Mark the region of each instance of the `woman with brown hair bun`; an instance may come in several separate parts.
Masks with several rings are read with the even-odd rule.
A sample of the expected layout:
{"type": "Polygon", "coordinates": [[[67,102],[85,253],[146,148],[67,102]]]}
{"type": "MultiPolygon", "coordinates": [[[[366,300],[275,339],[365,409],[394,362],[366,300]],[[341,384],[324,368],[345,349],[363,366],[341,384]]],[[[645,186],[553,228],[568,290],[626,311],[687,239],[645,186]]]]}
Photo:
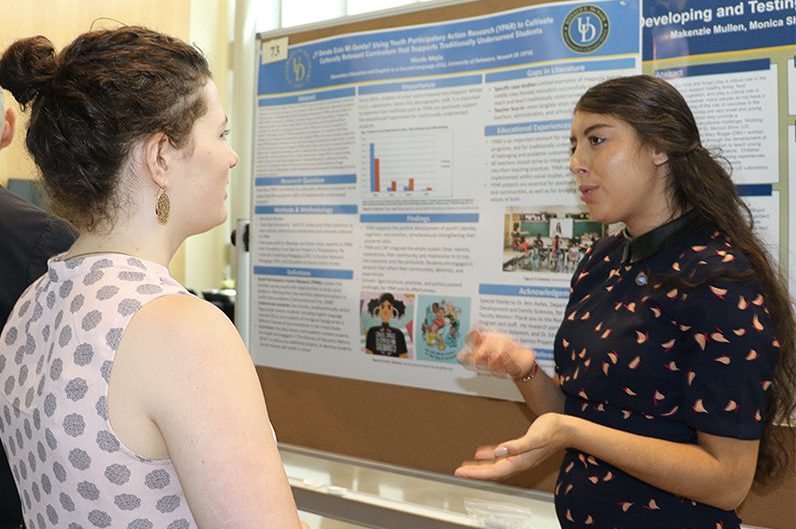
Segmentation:
{"type": "Polygon", "coordinates": [[[260,385],[246,348],[228,319],[210,304],[191,295],[168,274],[167,265],[185,238],[212,228],[226,220],[225,189],[238,156],[226,141],[227,119],[205,58],[193,46],[139,26],[84,33],[58,54],[46,37],[33,37],[14,42],[0,58],[0,81],[31,114],[26,145],[41,172],[55,209],[79,229],[79,238],[68,251],[50,260],[47,273],[32,284],[16,304],[0,338],[0,437],[11,462],[28,527],[108,527],[132,529],[205,527],[298,528],[300,523],[271,429],[260,385]]]}
{"type": "Polygon", "coordinates": [[[566,450],[555,491],[557,515],[563,528],[739,528],[740,521],[734,511],[746,496],[754,480],[772,480],[785,469],[793,430],[774,426],[790,424],[794,403],[796,353],[794,318],[787,291],[765,249],[751,229],[751,216],[724,166],[703,147],[693,115],[679,92],[664,80],[644,75],[608,80],[589,89],[577,103],[572,123],[570,168],[592,219],[607,224],[623,222],[624,231],[601,239],[588,249],[572,277],[570,299],[554,343],[555,373],[552,378],[537,369],[533,352],[498,332],[472,333],[461,362],[514,378],[530,409],[538,416],[522,438],[477,450],[476,461],[463,464],[456,472],[460,476],[494,480],[531,467],[558,450],[566,450]]]}

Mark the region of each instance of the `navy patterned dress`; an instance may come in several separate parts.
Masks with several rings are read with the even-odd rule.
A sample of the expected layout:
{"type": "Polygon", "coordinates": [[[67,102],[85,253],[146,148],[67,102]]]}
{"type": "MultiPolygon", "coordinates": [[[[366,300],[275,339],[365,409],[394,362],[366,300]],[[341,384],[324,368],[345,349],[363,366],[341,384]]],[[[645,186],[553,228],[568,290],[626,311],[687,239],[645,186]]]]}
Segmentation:
{"type": "MultiPolygon", "coordinates": [[[[566,398],[565,413],[627,432],[682,443],[696,443],[698,432],[740,439],[759,439],[779,349],[758,280],[735,281],[715,276],[716,272],[748,272],[750,264],[724,233],[703,228],[698,215],[693,212],[633,240],[621,234],[602,238],[588,251],[572,277],[570,300],[555,342],[555,361],[566,398]],[[661,281],[666,276],[681,278],[692,286],[661,281]]],[[[586,527],[618,529],[730,529],[740,527],[736,514],[673,495],[637,479],[587,453],[569,449],[564,457],[555,492],[557,514],[563,528],[586,527]]]]}

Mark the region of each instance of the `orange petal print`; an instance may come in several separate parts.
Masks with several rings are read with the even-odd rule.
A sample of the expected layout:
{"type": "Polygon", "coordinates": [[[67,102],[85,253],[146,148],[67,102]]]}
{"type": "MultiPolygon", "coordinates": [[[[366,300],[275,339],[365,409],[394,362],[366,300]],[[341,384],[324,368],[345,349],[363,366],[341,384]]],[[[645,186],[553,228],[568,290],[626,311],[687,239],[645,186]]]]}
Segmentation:
{"type": "Polygon", "coordinates": [[[612,363],[613,363],[615,366],[618,360],[618,355],[614,352],[609,352],[607,355],[612,363]]]}
{"type": "Polygon", "coordinates": [[[578,311],[573,311],[567,318],[567,320],[572,321],[574,321],[576,316],[576,312],[578,311]]]}
{"type": "Polygon", "coordinates": [[[711,286],[709,287],[712,293],[721,299],[724,299],[725,294],[727,293],[727,289],[720,288],[718,287],[711,286]]]}
{"type": "Polygon", "coordinates": [[[762,417],[759,410],[756,410],[754,417],[757,422],[761,422],[762,421],[762,417]]]}
{"type": "Polygon", "coordinates": [[[696,377],[696,373],[692,371],[689,371],[687,377],[689,387],[690,386],[695,378],[696,377]]]}
{"type": "Polygon", "coordinates": [[[736,336],[744,336],[746,332],[746,329],[744,328],[737,328],[739,329],[734,329],[733,332],[736,336]]]}
{"type": "Polygon", "coordinates": [[[692,246],[691,248],[694,252],[698,253],[704,250],[707,247],[704,245],[699,245],[695,246],[692,246]]]}
{"type": "Polygon", "coordinates": [[[661,315],[661,311],[659,308],[655,307],[651,307],[650,309],[655,317],[655,318],[659,318],[661,315]]]}
{"type": "Polygon", "coordinates": [[[728,253],[722,258],[722,262],[726,263],[729,262],[733,261],[735,258],[732,254],[728,253]]]}
{"type": "Polygon", "coordinates": [[[730,400],[725,407],[724,410],[728,412],[737,410],[738,409],[738,405],[734,400],[730,400]]]}
{"type": "Polygon", "coordinates": [[[752,361],[758,358],[758,353],[753,349],[752,348],[745,358],[748,361],[752,361]]]}
{"type": "Polygon", "coordinates": [[[570,347],[569,346],[569,341],[565,338],[563,338],[562,341],[563,346],[566,348],[570,347]]]}
{"type": "Polygon", "coordinates": [[[634,302],[630,302],[632,303],[626,304],[626,306],[627,310],[631,312],[635,312],[636,303],[634,302]]]}
{"type": "Polygon", "coordinates": [[[703,413],[707,414],[709,412],[704,408],[702,399],[698,399],[694,404],[692,408],[695,412],[699,413],[703,413]]]}
{"type": "Polygon", "coordinates": [[[622,308],[623,304],[622,302],[616,302],[614,306],[616,312],[622,308]]]}
{"type": "Polygon", "coordinates": [[[610,329],[606,329],[601,336],[601,339],[607,339],[611,334],[612,330],[610,329]]]}
{"type": "Polygon", "coordinates": [[[587,311],[586,313],[582,315],[580,319],[583,320],[588,320],[590,316],[590,312],[587,311]]]}
{"type": "Polygon", "coordinates": [[[744,297],[745,296],[739,296],[739,300],[737,306],[738,310],[745,310],[748,306],[748,304],[744,297]]]}
{"type": "Polygon", "coordinates": [[[584,347],[578,355],[580,358],[584,358],[586,354],[587,350],[585,347],[584,347]]]}
{"type": "Polygon", "coordinates": [[[632,414],[630,411],[626,410],[622,410],[623,419],[628,419],[632,414]]]}
{"type": "Polygon", "coordinates": [[[610,471],[609,470],[603,478],[603,481],[610,481],[612,480],[614,476],[612,472],[610,471]]]}
{"type": "Polygon", "coordinates": [[[591,483],[596,484],[599,482],[599,478],[596,476],[590,476],[588,479],[591,483]]]}
{"type": "Polygon", "coordinates": [[[623,511],[623,512],[627,512],[633,505],[633,503],[631,502],[623,502],[619,504],[623,511]]]}
{"type": "Polygon", "coordinates": [[[772,340],[772,344],[771,345],[775,348],[780,348],[780,344],[778,340],[777,339],[773,339],[775,340],[772,340]]]}
{"type": "Polygon", "coordinates": [[[569,509],[567,509],[565,516],[567,520],[574,523],[575,521],[569,509]]]}
{"type": "Polygon", "coordinates": [[[565,491],[565,495],[569,493],[574,487],[574,485],[570,484],[566,487],[565,491]]]}
{"type": "Polygon", "coordinates": [[[753,326],[757,331],[762,332],[764,329],[763,325],[760,322],[756,313],[753,317],[753,326]]]}
{"type": "Polygon", "coordinates": [[[664,395],[657,390],[656,390],[654,395],[654,399],[655,401],[659,401],[665,399],[665,395],[664,395]]]}
{"type": "Polygon", "coordinates": [[[717,522],[715,525],[715,529],[724,529],[724,527],[723,522],[717,522]]]}
{"type": "Polygon", "coordinates": [[[600,332],[602,328],[603,322],[600,322],[599,324],[594,327],[594,331],[599,333],[600,332]]]}
{"type": "Polygon", "coordinates": [[[584,366],[588,368],[591,362],[591,358],[588,359],[584,361],[584,366]]]}
{"type": "Polygon", "coordinates": [[[599,466],[598,462],[597,461],[594,457],[595,456],[589,456],[587,459],[588,462],[593,465],[598,466],[599,466]]]}
{"type": "Polygon", "coordinates": [[[629,368],[633,370],[637,368],[640,363],[640,357],[636,356],[628,365],[629,368]]]}
{"type": "Polygon", "coordinates": [[[722,343],[729,343],[729,342],[722,333],[717,331],[717,332],[712,333],[710,336],[714,341],[722,343]]]}
{"type": "Polygon", "coordinates": [[[630,396],[637,396],[637,393],[636,393],[631,389],[628,387],[624,387],[623,389],[626,394],[630,396]]]}
{"type": "Polygon", "coordinates": [[[574,348],[571,352],[571,360],[574,361],[576,357],[576,352],[575,354],[574,348]]]}
{"type": "Polygon", "coordinates": [[[675,406],[668,412],[661,414],[661,416],[669,416],[673,415],[679,410],[679,406],[675,406]]]}
{"type": "Polygon", "coordinates": [[[586,525],[593,525],[594,521],[592,516],[590,515],[588,515],[584,523],[586,525]]]}
{"type": "Polygon", "coordinates": [[[579,275],[577,280],[575,281],[578,282],[584,278],[589,275],[589,272],[581,272],[579,275]]]}
{"type": "Polygon", "coordinates": [[[725,355],[721,355],[721,356],[715,358],[715,361],[720,363],[724,365],[728,365],[731,363],[731,359],[729,356],[725,355]]]}
{"type": "Polygon", "coordinates": [[[771,386],[773,381],[767,380],[761,382],[761,386],[764,391],[767,391],[771,386]]]}
{"type": "Polygon", "coordinates": [[[673,339],[669,341],[662,344],[661,345],[665,350],[669,350],[670,349],[675,345],[676,341],[676,339],[673,339]]]}
{"type": "Polygon", "coordinates": [[[608,373],[609,366],[608,362],[603,362],[602,366],[602,370],[606,376],[608,373]]]}
{"type": "Polygon", "coordinates": [[[588,396],[584,390],[582,389],[581,389],[578,394],[578,396],[585,400],[589,400],[588,396]]]}
{"type": "Polygon", "coordinates": [[[674,262],[672,265],[672,269],[679,272],[681,270],[678,262],[674,262]]]}
{"type": "Polygon", "coordinates": [[[763,294],[758,294],[752,302],[754,305],[758,306],[762,306],[764,302],[764,297],[761,295],[763,294]]]}
{"type": "Polygon", "coordinates": [[[641,344],[646,342],[648,338],[648,334],[637,330],[636,332],[637,338],[636,340],[638,344],[641,344]]]}
{"type": "Polygon", "coordinates": [[[685,332],[688,331],[691,327],[692,326],[682,325],[683,324],[679,325],[679,330],[680,328],[681,332],[685,332]]]}
{"type": "Polygon", "coordinates": [[[677,289],[673,289],[666,293],[667,298],[672,299],[674,299],[678,294],[678,293],[677,289]]]}
{"type": "Polygon", "coordinates": [[[698,333],[693,336],[695,340],[703,351],[705,350],[706,342],[706,338],[705,334],[702,333],[698,333]]]}
{"type": "Polygon", "coordinates": [[[605,287],[605,290],[609,292],[611,292],[613,290],[614,286],[612,285],[605,287]]]}
{"type": "Polygon", "coordinates": [[[676,361],[672,361],[665,365],[670,371],[674,372],[679,371],[679,369],[675,362],[676,361]]]}
{"type": "Polygon", "coordinates": [[[650,500],[647,507],[650,510],[660,510],[660,508],[658,507],[656,502],[655,499],[650,499],[650,500]]]}
{"type": "Polygon", "coordinates": [[[579,366],[575,371],[572,377],[572,380],[577,380],[579,373],[579,366]]]}
{"type": "Polygon", "coordinates": [[[565,473],[569,473],[572,469],[574,466],[574,462],[570,462],[568,466],[565,469],[565,473]]]}

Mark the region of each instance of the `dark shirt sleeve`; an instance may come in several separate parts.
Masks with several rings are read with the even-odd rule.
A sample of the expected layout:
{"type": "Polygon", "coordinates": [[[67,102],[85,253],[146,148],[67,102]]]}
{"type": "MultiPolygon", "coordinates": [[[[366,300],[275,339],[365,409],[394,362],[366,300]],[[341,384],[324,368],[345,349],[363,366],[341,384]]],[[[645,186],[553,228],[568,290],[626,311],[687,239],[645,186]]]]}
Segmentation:
{"type": "Polygon", "coordinates": [[[728,280],[709,280],[708,282],[688,292],[678,322],[684,331],[682,337],[686,342],[686,357],[681,365],[685,388],[682,413],[688,425],[696,430],[716,435],[744,439],[759,439],[762,434],[763,424],[775,367],[779,356],[779,347],[762,293],[761,285],[755,280],[740,282],[728,280]]]}
{"type": "Polygon", "coordinates": [[[49,216],[46,220],[44,224],[38,240],[33,246],[28,265],[28,284],[29,284],[46,272],[48,259],[65,251],[71,246],[75,239],[75,232],[69,224],[58,218],[49,216]]]}

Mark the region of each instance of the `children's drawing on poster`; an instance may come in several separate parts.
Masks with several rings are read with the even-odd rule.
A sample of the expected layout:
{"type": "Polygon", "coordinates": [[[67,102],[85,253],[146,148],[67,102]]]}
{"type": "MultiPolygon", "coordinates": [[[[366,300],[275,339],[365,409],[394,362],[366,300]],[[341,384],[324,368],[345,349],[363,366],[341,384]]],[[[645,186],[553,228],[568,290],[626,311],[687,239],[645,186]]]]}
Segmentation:
{"type": "Polygon", "coordinates": [[[413,327],[414,295],[410,294],[395,295],[389,292],[363,294],[361,301],[361,326],[365,339],[365,353],[374,355],[410,359],[413,355],[413,327]]]}
{"type": "Polygon", "coordinates": [[[603,225],[588,218],[587,212],[569,208],[512,207],[507,211],[504,225],[511,228],[504,235],[503,272],[531,272],[571,274],[589,247],[605,233],[603,225]]]}
{"type": "Polygon", "coordinates": [[[432,296],[419,296],[418,302],[419,314],[423,314],[424,318],[420,326],[422,339],[417,346],[417,360],[456,363],[456,355],[465,344],[466,336],[469,331],[470,300],[468,298],[432,296]]]}

